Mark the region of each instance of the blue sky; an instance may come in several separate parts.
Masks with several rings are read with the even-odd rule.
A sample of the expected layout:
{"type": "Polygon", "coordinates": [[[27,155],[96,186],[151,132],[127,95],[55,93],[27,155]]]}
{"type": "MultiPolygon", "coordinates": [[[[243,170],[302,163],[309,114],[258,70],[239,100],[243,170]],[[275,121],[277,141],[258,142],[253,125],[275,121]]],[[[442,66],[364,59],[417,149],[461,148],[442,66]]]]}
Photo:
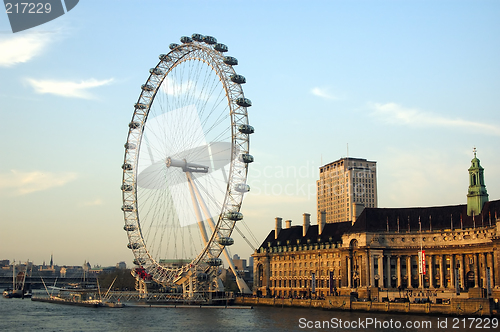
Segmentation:
{"type": "MultiPolygon", "coordinates": [[[[228,54],[239,58],[238,72],[246,77],[245,95],[253,101],[249,118],[256,131],[251,140],[251,152],[257,160],[250,167],[249,182],[253,190],[245,199],[242,210],[246,223],[260,242],[274,226],[274,217],[292,219],[292,225],[301,223],[302,213],[309,212],[316,223],[315,183],[319,166],[346,156],[349,145],[349,156],[377,161],[379,207],[399,207],[462,204],[466,202],[467,172],[475,145],[485,171],[485,180],[491,200],[500,199],[500,156],[498,152],[500,137],[500,3],[495,1],[309,1],[82,1],[64,16],[36,28],[12,34],[6,13],[0,16],[0,112],[3,124],[2,139],[4,146],[0,166],[0,186],[2,238],[0,245],[0,259],[48,261],[53,252],[57,264],[82,264],[85,259],[93,264],[112,265],[123,260],[130,264],[133,254],[127,249],[121,207],[121,167],[128,126],[140,89],[161,53],[167,53],[169,44],[195,32],[214,36],[229,47],[228,54]]],[[[230,250],[245,258],[253,251],[235,234],[236,244],[230,250]]]]}

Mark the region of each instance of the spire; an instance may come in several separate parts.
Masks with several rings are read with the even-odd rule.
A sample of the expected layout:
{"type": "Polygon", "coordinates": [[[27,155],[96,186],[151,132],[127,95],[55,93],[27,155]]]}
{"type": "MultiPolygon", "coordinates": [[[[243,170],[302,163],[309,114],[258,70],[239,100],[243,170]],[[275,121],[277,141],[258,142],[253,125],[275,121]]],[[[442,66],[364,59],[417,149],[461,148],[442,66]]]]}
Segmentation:
{"type": "Polygon", "coordinates": [[[474,146],[473,152],[475,157],[471,161],[471,167],[468,169],[469,173],[469,185],[467,197],[467,212],[468,216],[473,216],[481,214],[482,209],[485,202],[488,202],[488,196],[484,180],[484,168],[480,166],[480,161],[477,157],[477,150],[474,146]]]}

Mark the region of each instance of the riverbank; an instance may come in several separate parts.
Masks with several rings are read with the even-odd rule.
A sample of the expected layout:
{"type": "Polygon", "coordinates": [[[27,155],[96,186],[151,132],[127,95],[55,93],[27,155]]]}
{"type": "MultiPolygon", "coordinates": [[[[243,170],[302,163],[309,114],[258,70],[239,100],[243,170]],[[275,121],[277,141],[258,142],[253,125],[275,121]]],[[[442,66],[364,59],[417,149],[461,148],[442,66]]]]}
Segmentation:
{"type": "Polygon", "coordinates": [[[412,303],[406,302],[402,303],[390,302],[356,301],[351,296],[328,296],[323,300],[313,299],[289,299],[269,298],[247,297],[236,297],[235,304],[240,305],[263,306],[288,307],[320,308],[328,310],[356,311],[373,312],[416,314],[446,315],[455,316],[488,316],[497,315],[492,299],[478,298],[469,299],[463,298],[452,298],[448,304],[422,303],[412,303]]]}

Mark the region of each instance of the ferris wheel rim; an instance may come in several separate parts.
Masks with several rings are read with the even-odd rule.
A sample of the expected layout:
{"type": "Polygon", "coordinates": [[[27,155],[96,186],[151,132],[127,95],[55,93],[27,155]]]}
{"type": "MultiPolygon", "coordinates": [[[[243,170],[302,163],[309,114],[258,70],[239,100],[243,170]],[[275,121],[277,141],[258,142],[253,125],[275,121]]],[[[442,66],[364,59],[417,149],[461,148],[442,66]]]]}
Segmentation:
{"type": "Polygon", "coordinates": [[[237,75],[232,65],[223,63],[223,52],[216,49],[217,45],[197,43],[193,41],[173,47],[166,55],[160,55],[160,60],[156,66],[152,68],[135,106],[127,137],[123,167],[122,189],[123,209],[125,222],[125,227],[129,240],[128,246],[134,253],[136,263],[147,271],[149,275],[159,283],[170,282],[193,265],[206,262],[207,258],[218,258],[224,249],[224,245],[217,243],[217,239],[221,234],[229,237],[234,229],[237,219],[233,213],[239,213],[244,194],[235,191],[235,186],[240,183],[246,184],[249,161],[232,158],[230,165],[224,200],[215,227],[203,250],[189,263],[177,268],[168,268],[161,266],[149,252],[142,233],[138,204],[137,183],[138,162],[143,135],[151,108],[155,100],[157,93],[170,71],[184,62],[195,60],[201,61],[210,66],[220,80],[225,90],[225,99],[228,104],[231,132],[231,154],[234,158],[235,146],[239,146],[244,155],[249,155],[249,133],[239,132],[238,127],[242,125],[248,126],[248,118],[247,107],[251,107],[251,102],[245,98],[241,84],[231,80],[231,75],[237,75]],[[128,189],[132,185],[132,195],[128,189]]]}

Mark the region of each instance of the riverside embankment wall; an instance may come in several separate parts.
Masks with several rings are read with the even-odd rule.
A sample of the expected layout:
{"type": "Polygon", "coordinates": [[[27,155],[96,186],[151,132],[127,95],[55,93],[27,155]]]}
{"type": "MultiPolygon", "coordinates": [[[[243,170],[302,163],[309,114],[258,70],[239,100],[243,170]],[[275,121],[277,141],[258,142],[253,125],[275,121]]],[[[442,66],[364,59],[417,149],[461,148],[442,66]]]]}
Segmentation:
{"type": "Polygon", "coordinates": [[[460,316],[464,315],[473,316],[489,316],[493,314],[493,307],[492,302],[488,299],[479,298],[475,299],[451,299],[449,304],[417,303],[373,302],[369,301],[363,302],[354,301],[348,296],[332,296],[327,297],[323,300],[303,299],[256,298],[252,297],[236,297],[235,304],[241,305],[255,305],[286,307],[295,307],[318,308],[333,310],[346,310],[372,312],[388,312],[418,314],[451,315],[455,315],[460,316]]]}

